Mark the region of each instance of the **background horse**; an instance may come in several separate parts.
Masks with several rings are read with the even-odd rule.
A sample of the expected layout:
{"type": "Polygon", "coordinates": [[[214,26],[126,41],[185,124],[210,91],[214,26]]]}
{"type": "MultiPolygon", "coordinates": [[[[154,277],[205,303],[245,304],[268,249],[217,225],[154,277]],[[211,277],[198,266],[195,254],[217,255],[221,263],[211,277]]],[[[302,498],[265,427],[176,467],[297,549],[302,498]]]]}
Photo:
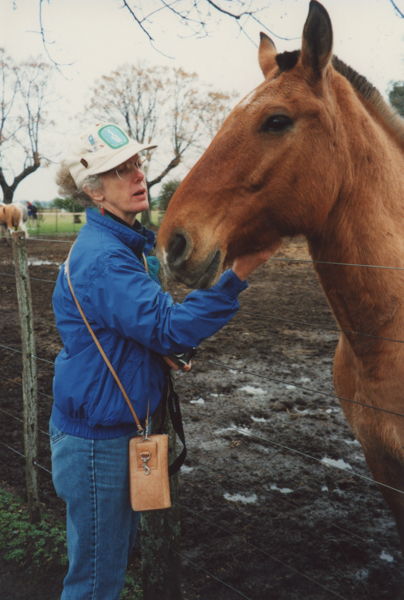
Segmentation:
{"type": "Polygon", "coordinates": [[[29,238],[28,232],[25,223],[27,221],[28,215],[26,207],[20,203],[13,203],[11,204],[0,204],[0,226],[8,230],[11,236],[14,227],[15,232],[20,228],[24,231],[27,238],[29,238]]]}
{"type": "Polygon", "coordinates": [[[281,237],[305,234],[321,285],[342,331],[334,362],[334,383],[344,413],[361,445],[371,472],[395,517],[403,551],[404,542],[404,344],[385,339],[404,341],[404,270],[355,267],[346,264],[404,267],[404,124],[367,81],[332,55],[332,28],[328,14],[319,3],[312,1],[304,28],[301,51],[277,53],[274,44],[262,33],[258,59],[266,80],[235,107],[205,153],[183,181],[170,203],[159,233],[159,255],[169,274],[191,287],[206,287],[215,283],[225,265],[231,264],[237,256],[275,244],[281,237]],[[344,263],[332,266],[321,262],[344,263]]]}

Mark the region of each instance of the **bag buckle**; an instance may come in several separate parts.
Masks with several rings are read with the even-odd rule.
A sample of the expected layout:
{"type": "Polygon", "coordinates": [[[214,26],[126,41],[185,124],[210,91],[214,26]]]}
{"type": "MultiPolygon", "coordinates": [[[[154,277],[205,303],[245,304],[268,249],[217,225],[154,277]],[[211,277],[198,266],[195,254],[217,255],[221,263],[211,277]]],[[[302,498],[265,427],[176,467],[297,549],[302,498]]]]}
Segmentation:
{"type": "Polygon", "coordinates": [[[143,466],[145,475],[149,475],[151,471],[149,467],[147,466],[147,462],[150,458],[151,457],[151,453],[149,452],[141,452],[139,456],[143,462],[143,466]]]}

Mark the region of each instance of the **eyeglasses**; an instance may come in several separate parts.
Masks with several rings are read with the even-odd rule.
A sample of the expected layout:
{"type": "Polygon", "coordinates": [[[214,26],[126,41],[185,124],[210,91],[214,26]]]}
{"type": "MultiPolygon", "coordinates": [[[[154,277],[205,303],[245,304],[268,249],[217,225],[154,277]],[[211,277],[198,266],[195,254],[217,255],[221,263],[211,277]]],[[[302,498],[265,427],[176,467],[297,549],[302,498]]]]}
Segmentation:
{"type": "Polygon", "coordinates": [[[130,162],[124,163],[119,166],[114,170],[118,178],[123,181],[129,180],[133,174],[135,168],[143,173],[147,173],[149,162],[146,156],[140,156],[137,160],[130,162]]]}

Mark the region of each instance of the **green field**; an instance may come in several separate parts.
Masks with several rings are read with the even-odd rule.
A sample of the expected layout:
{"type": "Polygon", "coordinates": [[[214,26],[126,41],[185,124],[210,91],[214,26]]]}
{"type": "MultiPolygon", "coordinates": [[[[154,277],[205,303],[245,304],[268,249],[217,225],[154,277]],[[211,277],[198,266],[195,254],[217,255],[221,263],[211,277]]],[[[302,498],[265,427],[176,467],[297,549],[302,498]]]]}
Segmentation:
{"type": "MultiPolygon", "coordinates": [[[[27,224],[28,231],[30,236],[35,236],[39,237],[43,235],[68,234],[74,234],[79,232],[81,228],[86,222],[86,213],[64,213],[52,211],[48,212],[44,212],[38,213],[38,218],[36,222],[28,223],[27,224]],[[75,215],[80,219],[81,223],[75,223],[74,220],[75,215]]],[[[157,211],[152,211],[153,224],[157,225],[159,221],[160,213],[157,211]]]]}

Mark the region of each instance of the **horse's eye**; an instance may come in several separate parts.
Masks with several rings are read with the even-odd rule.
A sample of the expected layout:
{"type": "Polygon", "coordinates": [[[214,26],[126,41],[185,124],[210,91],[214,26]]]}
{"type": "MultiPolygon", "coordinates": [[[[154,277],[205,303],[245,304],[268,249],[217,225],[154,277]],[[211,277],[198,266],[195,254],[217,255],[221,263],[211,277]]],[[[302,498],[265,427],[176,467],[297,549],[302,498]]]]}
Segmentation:
{"type": "Polygon", "coordinates": [[[285,115],[272,115],[266,119],[262,126],[262,131],[267,132],[280,132],[284,130],[292,124],[292,119],[285,115]]]}

